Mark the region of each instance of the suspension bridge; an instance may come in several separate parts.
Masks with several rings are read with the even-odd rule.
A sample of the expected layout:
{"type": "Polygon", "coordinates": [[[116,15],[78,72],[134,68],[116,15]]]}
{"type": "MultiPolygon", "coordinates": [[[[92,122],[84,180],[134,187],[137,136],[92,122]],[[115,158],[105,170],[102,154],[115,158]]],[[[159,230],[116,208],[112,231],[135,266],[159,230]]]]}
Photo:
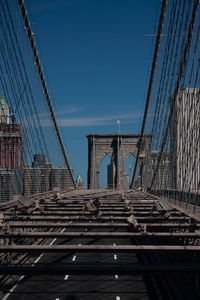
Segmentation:
{"type": "Polygon", "coordinates": [[[0,0],[0,93],[0,284],[0,296],[2,300],[11,299],[113,299],[117,300],[140,299],[199,299],[200,295],[200,91],[199,87],[200,75],[200,8],[198,0],[184,1],[162,1],[147,92],[142,125],[140,134],[88,134],[88,189],[74,179],[74,172],[65,149],[47,85],[42,63],[39,56],[26,9],[22,0],[0,0]],[[99,165],[106,153],[110,155],[111,161],[109,166],[108,189],[99,189],[99,165]],[[135,164],[131,178],[127,176],[125,161],[131,152],[135,157],[135,164]]]}

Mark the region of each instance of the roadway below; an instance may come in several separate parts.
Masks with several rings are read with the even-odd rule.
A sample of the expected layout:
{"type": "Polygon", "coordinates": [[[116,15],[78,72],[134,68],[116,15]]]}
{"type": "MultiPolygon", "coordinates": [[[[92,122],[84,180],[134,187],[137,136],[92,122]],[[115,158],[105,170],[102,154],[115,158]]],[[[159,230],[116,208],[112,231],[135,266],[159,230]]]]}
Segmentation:
{"type": "MultiPolygon", "coordinates": [[[[189,282],[194,279],[198,281],[198,271],[192,274],[193,266],[197,266],[199,251],[196,245],[199,240],[199,224],[193,222],[185,215],[177,210],[167,211],[158,207],[158,198],[143,192],[133,191],[76,191],[64,194],[60,199],[50,196],[40,203],[40,209],[33,210],[30,214],[18,210],[16,218],[10,217],[10,211],[5,212],[4,221],[13,233],[7,233],[7,240],[0,248],[2,254],[5,246],[10,254],[24,255],[22,247],[29,244],[32,249],[26,250],[27,259],[21,263],[21,267],[26,266],[25,274],[19,275],[20,271],[14,268],[8,276],[2,276],[2,300],[31,299],[61,300],[68,299],[93,300],[104,299],[121,300],[144,299],[198,299],[198,284],[194,283],[194,289],[189,293],[189,282]],[[87,203],[94,198],[100,200],[100,207],[95,211],[87,208],[87,203]],[[152,249],[146,253],[143,248],[148,246],[152,249]],[[54,252],[53,247],[59,247],[58,251],[54,252]],[[131,216],[135,217],[131,220],[126,219],[131,216]],[[43,245],[42,250],[36,245],[43,245]],[[83,251],[84,245],[89,248],[83,251]],[[130,250],[137,247],[141,250],[130,250]],[[49,226],[54,223],[54,227],[49,226]],[[176,250],[177,245],[180,249],[176,250]],[[73,250],[69,251],[70,246],[73,250]]],[[[15,266],[20,268],[19,256],[18,260],[4,263],[5,268],[15,266]]]]}

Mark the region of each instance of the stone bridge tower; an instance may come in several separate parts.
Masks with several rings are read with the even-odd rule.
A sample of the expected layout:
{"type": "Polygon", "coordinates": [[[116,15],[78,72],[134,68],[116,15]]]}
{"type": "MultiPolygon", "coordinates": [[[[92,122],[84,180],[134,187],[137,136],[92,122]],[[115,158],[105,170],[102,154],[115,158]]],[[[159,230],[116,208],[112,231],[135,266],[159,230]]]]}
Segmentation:
{"type": "MultiPolygon", "coordinates": [[[[99,189],[99,175],[101,162],[106,155],[109,155],[111,158],[112,181],[113,181],[112,188],[123,189],[128,188],[128,180],[126,172],[126,161],[131,154],[136,157],[137,151],[137,146],[140,135],[136,134],[128,134],[118,133],[114,134],[91,134],[87,135],[88,143],[88,189],[99,189]]],[[[151,135],[144,135],[143,140],[143,147],[142,154],[146,154],[150,148],[151,139],[151,135]]]]}

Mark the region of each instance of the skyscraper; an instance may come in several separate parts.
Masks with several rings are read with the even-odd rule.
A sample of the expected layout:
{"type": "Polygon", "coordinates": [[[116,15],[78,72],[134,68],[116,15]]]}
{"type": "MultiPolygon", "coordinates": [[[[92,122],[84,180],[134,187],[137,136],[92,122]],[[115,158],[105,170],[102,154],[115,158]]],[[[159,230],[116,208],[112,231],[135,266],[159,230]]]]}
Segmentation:
{"type": "Polygon", "coordinates": [[[172,159],[173,171],[173,187],[177,189],[192,190],[194,191],[199,189],[200,181],[200,89],[194,88],[186,88],[179,91],[175,101],[175,108],[173,116],[170,136],[171,140],[171,155],[172,159]]]}
{"type": "Polygon", "coordinates": [[[7,103],[6,102],[4,94],[2,92],[2,95],[0,97],[0,124],[9,124],[10,113],[9,112],[9,107],[7,103]]]}
{"type": "Polygon", "coordinates": [[[21,128],[20,124],[12,123],[10,123],[10,118],[9,107],[7,103],[6,104],[5,96],[2,94],[0,98],[0,169],[10,169],[8,170],[18,169],[21,167],[22,159],[22,139],[21,128]]]}
{"type": "Polygon", "coordinates": [[[9,107],[6,101],[4,94],[0,95],[0,201],[6,201],[13,200],[14,194],[18,194],[20,192],[22,183],[22,179],[19,173],[22,166],[22,137],[21,128],[20,124],[13,123],[15,122],[10,123],[10,114],[9,107]]]}

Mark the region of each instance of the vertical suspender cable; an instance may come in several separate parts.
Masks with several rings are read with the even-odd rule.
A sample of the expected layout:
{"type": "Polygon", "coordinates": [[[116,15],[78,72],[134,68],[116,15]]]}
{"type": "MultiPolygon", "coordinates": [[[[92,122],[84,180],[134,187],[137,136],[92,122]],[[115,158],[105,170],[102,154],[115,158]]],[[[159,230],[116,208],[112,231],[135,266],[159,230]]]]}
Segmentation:
{"type": "Polygon", "coordinates": [[[183,56],[180,62],[180,66],[178,74],[178,78],[176,82],[175,89],[173,96],[173,101],[171,107],[169,116],[166,128],[164,137],[162,143],[161,148],[158,159],[155,171],[154,172],[150,188],[151,189],[153,185],[157,171],[158,171],[159,165],[165,144],[166,144],[168,134],[175,106],[175,100],[177,96],[181,81],[183,77],[184,73],[187,63],[188,54],[190,49],[192,36],[193,34],[193,30],[197,13],[198,8],[199,4],[199,0],[195,0],[194,3],[191,19],[189,27],[187,34],[187,38],[184,49],[183,56]]]}
{"type": "Polygon", "coordinates": [[[120,156],[119,158],[120,154],[120,145],[119,136],[118,134],[117,141],[117,187],[120,191],[121,189],[120,174],[120,165],[119,167],[120,161],[120,156]]]}
{"type": "Polygon", "coordinates": [[[24,1],[22,0],[18,0],[18,2],[21,8],[21,12],[22,14],[29,39],[33,53],[33,54],[37,68],[39,74],[43,89],[44,93],[48,106],[53,123],[60,146],[67,168],[68,168],[71,179],[74,186],[76,189],[76,186],[74,178],[69,164],[65,150],[62,139],[60,134],[55,116],[49,95],[44,77],[40,63],[38,55],[35,44],[30,26],[28,19],[26,10],[24,6],[24,1]]]}
{"type": "Polygon", "coordinates": [[[96,143],[94,135],[92,140],[93,146],[93,154],[92,152],[93,157],[92,162],[93,160],[93,168],[92,183],[92,189],[97,189],[97,179],[96,164],[96,143]]]}
{"type": "Polygon", "coordinates": [[[164,20],[166,8],[167,0],[163,0],[162,2],[162,6],[161,10],[159,23],[158,27],[158,31],[156,41],[153,60],[152,65],[150,78],[147,95],[146,101],[144,114],[141,132],[139,140],[137,154],[135,163],[134,170],[130,186],[130,188],[133,188],[133,185],[135,178],[137,168],[139,157],[142,141],[143,136],[146,123],[147,115],[150,101],[151,97],[151,93],[153,84],[154,77],[156,66],[158,54],[158,50],[159,50],[161,36],[164,20]]]}

